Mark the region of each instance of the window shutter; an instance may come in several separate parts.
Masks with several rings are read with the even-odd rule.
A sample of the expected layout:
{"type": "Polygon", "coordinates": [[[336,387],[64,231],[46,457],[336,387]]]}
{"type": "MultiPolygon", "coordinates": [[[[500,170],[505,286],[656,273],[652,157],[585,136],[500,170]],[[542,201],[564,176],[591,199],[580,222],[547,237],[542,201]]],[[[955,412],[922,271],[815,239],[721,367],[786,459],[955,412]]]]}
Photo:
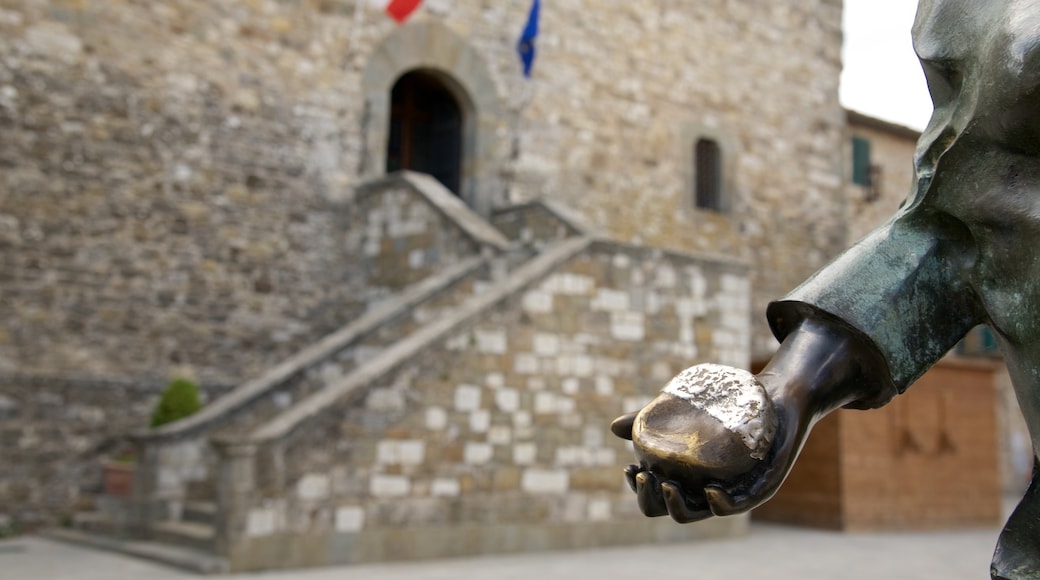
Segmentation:
{"type": "Polygon", "coordinates": [[[871,166],[870,141],[862,137],[852,136],[852,182],[857,185],[866,186],[872,185],[871,180],[871,174],[870,170],[871,166]]]}

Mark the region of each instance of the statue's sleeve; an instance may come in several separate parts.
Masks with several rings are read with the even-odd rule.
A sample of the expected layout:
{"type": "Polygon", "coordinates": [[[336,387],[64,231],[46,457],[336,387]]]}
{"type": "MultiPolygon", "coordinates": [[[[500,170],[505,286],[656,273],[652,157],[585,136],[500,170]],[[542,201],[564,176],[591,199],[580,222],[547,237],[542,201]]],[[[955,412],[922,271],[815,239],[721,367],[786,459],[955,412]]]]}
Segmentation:
{"type": "Polygon", "coordinates": [[[951,348],[974,326],[980,322],[980,309],[969,284],[969,275],[976,253],[970,234],[959,221],[940,215],[922,215],[916,213],[901,214],[848,250],[784,298],[769,305],[767,314],[773,333],[781,341],[806,318],[828,319],[866,337],[880,352],[888,368],[878,370],[883,383],[869,389],[870,393],[847,406],[854,408],[871,408],[881,406],[903,391],[951,348]]]}

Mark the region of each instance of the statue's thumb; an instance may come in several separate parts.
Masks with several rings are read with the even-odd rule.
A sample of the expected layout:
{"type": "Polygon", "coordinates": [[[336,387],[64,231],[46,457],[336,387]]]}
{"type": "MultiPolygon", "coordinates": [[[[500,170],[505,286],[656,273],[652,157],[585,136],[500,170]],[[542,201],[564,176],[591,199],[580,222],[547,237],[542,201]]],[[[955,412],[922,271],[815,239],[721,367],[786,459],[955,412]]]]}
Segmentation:
{"type": "Polygon", "coordinates": [[[612,421],[610,428],[613,434],[621,439],[632,440],[632,428],[637,412],[633,412],[618,417],[612,421]]]}

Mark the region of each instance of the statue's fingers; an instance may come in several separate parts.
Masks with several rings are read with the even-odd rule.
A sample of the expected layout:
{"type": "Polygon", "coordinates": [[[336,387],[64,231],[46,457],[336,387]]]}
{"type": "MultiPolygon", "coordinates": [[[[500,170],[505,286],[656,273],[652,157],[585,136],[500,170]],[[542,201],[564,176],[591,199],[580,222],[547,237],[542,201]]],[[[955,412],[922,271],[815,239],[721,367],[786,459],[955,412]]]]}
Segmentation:
{"type": "Polygon", "coordinates": [[[688,523],[705,519],[710,517],[714,514],[707,508],[699,509],[690,505],[683,493],[678,485],[672,482],[662,482],[661,487],[662,495],[669,514],[677,523],[688,523]]]}
{"type": "Polygon", "coordinates": [[[637,492],[636,475],[642,470],[638,465],[630,464],[624,470],[625,478],[628,484],[633,492],[637,492]]]}
{"type": "Polygon", "coordinates": [[[613,434],[620,438],[628,440],[632,440],[632,428],[637,412],[633,412],[618,417],[612,421],[610,428],[613,434]]]}
{"type": "Polygon", "coordinates": [[[726,516],[742,513],[755,506],[748,496],[744,495],[736,497],[732,496],[720,487],[712,485],[705,488],[704,493],[711,512],[718,516],[726,516]]]}
{"type": "Polygon", "coordinates": [[[663,499],[660,485],[654,475],[647,471],[641,471],[635,475],[636,484],[637,502],[642,512],[649,517],[655,517],[667,515],[668,511],[663,499]]]}

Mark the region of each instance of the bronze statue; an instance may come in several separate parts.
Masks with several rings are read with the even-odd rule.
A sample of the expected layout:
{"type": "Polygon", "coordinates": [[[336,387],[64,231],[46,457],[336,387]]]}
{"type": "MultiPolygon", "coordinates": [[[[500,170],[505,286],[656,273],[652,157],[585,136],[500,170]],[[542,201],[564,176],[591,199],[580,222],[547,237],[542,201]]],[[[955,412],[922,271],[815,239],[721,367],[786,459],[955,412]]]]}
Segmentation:
{"type": "MultiPolygon", "coordinates": [[[[743,512],[767,500],[784,480],[814,422],[837,407],[875,408],[903,391],[978,323],[990,324],[998,336],[1022,410],[1032,434],[1034,457],[1040,449],[1040,247],[1040,186],[1040,0],[920,0],[913,30],[914,46],[924,69],[934,106],[933,116],[919,140],[915,157],[916,185],[895,216],[767,310],[768,321],[782,346],[757,378],[775,414],[775,431],[762,458],[751,462],[737,445],[705,446],[712,438],[741,436],[741,430],[720,430],[707,414],[684,411],[682,406],[659,407],[617,418],[611,428],[619,436],[631,439],[635,422],[640,463],[625,470],[643,512],[649,516],[669,515],[681,523],[743,512]],[[675,411],[670,421],[660,419],[665,408],[675,411]],[[694,462],[682,459],[691,453],[699,456],[694,462]]],[[[1040,479],[1035,468],[1033,480],[999,537],[991,568],[993,579],[1040,578],[1040,479]]]]}

